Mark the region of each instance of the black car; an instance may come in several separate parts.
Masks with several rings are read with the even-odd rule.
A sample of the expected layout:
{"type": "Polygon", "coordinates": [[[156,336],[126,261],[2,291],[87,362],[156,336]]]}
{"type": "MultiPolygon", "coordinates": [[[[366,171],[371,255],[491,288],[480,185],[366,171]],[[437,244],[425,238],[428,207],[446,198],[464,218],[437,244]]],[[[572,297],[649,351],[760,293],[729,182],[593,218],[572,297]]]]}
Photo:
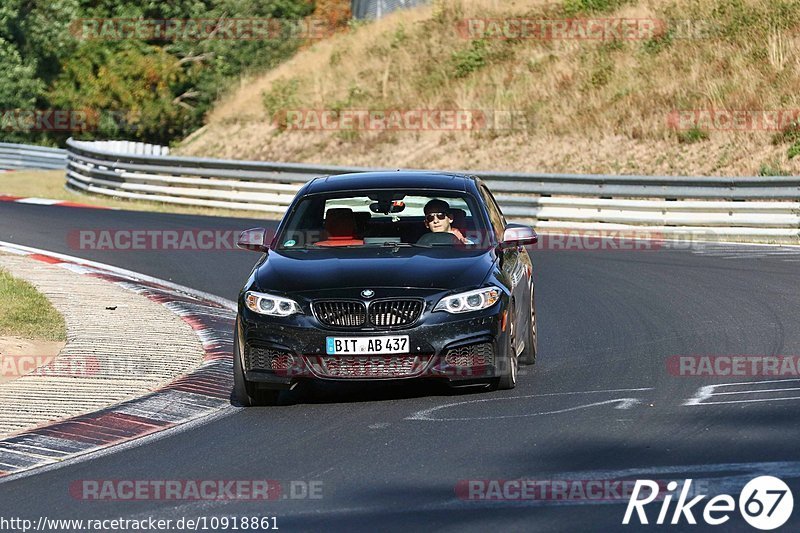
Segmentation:
{"type": "Polygon", "coordinates": [[[488,188],[479,178],[443,172],[361,172],[313,179],[301,188],[270,240],[262,227],[245,231],[239,238],[239,247],[263,252],[239,296],[234,359],[235,396],[244,406],[275,403],[281,389],[289,389],[302,380],[372,381],[376,380],[441,379],[453,386],[483,384],[502,389],[515,388],[519,363],[534,364],[537,344],[532,261],[523,246],[537,242],[535,231],[524,225],[508,224],[488,188]]]}

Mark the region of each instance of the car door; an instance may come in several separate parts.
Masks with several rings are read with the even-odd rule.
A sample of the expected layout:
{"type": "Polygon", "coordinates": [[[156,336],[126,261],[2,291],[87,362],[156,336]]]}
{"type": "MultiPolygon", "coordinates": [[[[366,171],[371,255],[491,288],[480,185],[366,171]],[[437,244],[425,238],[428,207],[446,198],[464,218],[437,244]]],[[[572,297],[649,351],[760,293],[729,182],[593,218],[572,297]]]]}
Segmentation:
{"type": "MultiPolygon", "coordinates": [[[[509,281],[511,291],[516,304],[514,320],[516,325],[520,327],[527,327],[527,316],[530,312],[529,305],[532,287],[531,281],[532,265],[530,258],[524,248],[512,248],[501,251],[500,266],[501,270],[509,281]]],[[[485,184],[479,183],[480,194],[484,200],[493,230],[497,237],[498,242],[502,241],[507,223],[497,202],[485,184]]]]}

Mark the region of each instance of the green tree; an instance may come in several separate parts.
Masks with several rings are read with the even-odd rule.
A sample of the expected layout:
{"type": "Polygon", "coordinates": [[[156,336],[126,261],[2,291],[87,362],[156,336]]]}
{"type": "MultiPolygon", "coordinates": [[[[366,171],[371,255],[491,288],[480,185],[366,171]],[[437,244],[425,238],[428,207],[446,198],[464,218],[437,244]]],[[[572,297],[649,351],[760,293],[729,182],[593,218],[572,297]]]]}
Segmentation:
{"type": "Polygon", "coordinates": [[[187,76],[178,61],[162,49],[134,41],[123,43],[113,50],[101,43],[87,43],[65,64],[62,72],[49,93],[49,99],[56,107],[86,110],[97,120],[97,129],[86,132],[85,137],[143,139],[159,143],[167,143],[177,136],[185,135],[191,126],[191,116],[184,107],[177,105],[176,94],[187,76]]]}
{"type": "MultiPolygon", "coordinates": [[[[47,0],[3,0],[0,9],[0,104],[7,108],[24,108],[86,110],[100,118],[97,127],[80,135],[85,138],[124,138],[165,144],[179,139],[201,126],[206,113],[221,94],[246,71],[272,68],[293,54],[303,39],[290,31],[266,40],[206,40],[144,41],[132,39],[117,40],[87,39],[81,32],[83,19],[191,19],[272,18],[297,21],[313,13],[313,2],[293,0],[47,0]]],[[[63,143],[68,134],[30,133],[26,139],[46,143],[63,143]]]]}
{"type": "Polygon", "coordinates": [[[37,100],[45,88],[45,84],[36,77],[34,65],[24,63],[16,47],[11,43],[0,37],[0,63],[3,73],[0,77],[0,115],[3,119],[0,123],[0,141],[9,142],[24,142],[32,140],[29,132],[20,130],[20,124],[14,110],[30,110],[34,108],[37,100]]]}

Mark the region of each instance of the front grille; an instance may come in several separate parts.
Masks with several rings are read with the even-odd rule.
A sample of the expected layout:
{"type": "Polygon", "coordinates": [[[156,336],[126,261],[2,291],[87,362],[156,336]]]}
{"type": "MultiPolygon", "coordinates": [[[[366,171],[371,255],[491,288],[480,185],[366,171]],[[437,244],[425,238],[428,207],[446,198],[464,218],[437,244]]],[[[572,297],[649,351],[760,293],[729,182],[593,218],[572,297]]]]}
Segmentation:
{"type": "Polygon", "coordinates": [[[366,303],[350,300],[335,300],[314,302],[313,307],[318,320],[324,325],[335,327],[362,327],[367,325],[384,328],[389,328],[407,326],[415,322],[421,314],[424,308],[423,300],[411,299],[388,299],[366,303]]]}
{"type": "Polygon", "coordinates": [[[294,363],[294,359],[292,355],[286,351],[264,347],[247,345],[245,352],[245,357],[247,370],[261,370],[286,371],[290,369],[294,363]]]}
{"type": "Polygon", "coordinates": [[[326,377],[343,378],[391,378],[406,377],[421,373],[431,356],[317,356],[307,358],[310,364],[318,374],[326,377]]]}
{"type": "Polygon", "coordinates": [[[363,326],[366,320],[366,309],[364,304],[360,302],[342,300],[344,301],[323,301],[314,303],[314,311],[319,321],[326,326],[343,327],[358,327],[363,326]]]}
{"type": "Polygon", "coordinates": [[[450,349],[445,353],[445,360],[448,365],[459,367],[476,367],[489,366],[494,364],[494,355],[491,343],[484,343],[450,349]]]}
{"type": "Polygon", "coordinates": [[[404,300],[394,299],[392,300],[383,300],[374,302],[369,305],[369,320],[371,324],[380,327],[390,327],[405,326],[411,324],[417,320],[423,309],[423,302],[420,300],[404,300]]]}

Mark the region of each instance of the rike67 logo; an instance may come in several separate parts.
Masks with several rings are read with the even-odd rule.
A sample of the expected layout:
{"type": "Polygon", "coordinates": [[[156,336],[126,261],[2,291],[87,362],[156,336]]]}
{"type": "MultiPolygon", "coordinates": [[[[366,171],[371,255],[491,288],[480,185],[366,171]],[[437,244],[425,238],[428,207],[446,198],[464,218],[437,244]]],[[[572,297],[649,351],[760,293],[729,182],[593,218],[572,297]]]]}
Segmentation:
{"type": "MultiPolygon", "coordinates": [[[[650,480],[637,480],[627,506],[622,524],[627,525],[637,520],[639,524],[646,525],[650,523],[645,508],[648,504],[658,501],[661,505],[655,524],[697,524],[695,513],[700,514],[705,523],[714,526],[725,524],[731,519],[731,514],[737,510],[737,503],[733,496],[726,494],[717,495],[711,498],[704,505],[700,504],[708,496],[700,494],[690,499],[692,480],[686,479],[678,495],[678,484],[675,480],[667,484],[667,494],[660,494],[660,489],[664,486],[650,480]],[[677,494],[677,501],[670,514],[672,501],[677,494]]],[[[782,480],[772,476],[761,476],[752,480],[745,485],[738,497],[738,511],[747,523],[760,530],[773,530],[785,524],[791,516],[794,504],[791,490],[782,480]]]]}

